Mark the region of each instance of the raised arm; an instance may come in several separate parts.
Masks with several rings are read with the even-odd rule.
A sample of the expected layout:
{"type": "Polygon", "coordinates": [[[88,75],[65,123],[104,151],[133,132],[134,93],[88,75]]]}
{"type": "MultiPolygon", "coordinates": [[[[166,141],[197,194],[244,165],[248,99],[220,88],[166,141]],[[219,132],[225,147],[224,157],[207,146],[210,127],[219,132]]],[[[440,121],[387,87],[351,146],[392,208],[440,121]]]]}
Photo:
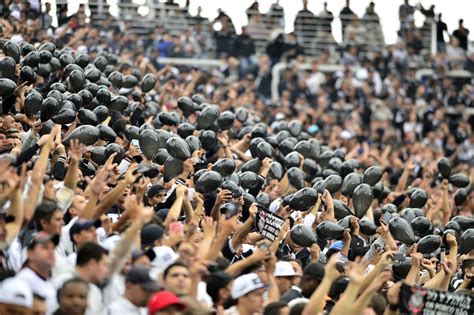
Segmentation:
{"type": "Polygon", "coordinates": [[[164,222],[164,226],[168,226],[169,224],[170,223],[178,220],[182,207],[184,200],[184,195],[188,193],[187,188],[186,186],[182,185],[177,185],[176,190],[176,199],[173,204],[169,210],[168,214],[164,222]]]}
{"type": "Polygon", "coordinates": [[[249,209],[249,216],[245,223],[238,228],[234,234],[231,240],[233,249],[236,249],[242,244],[246,237],[250,232],[254,224],[254,221],[256,217],[257,213],[257,209],[256,204],[252,204],[249,209]]]}
{"type": "Polygon", "coordinates": [[[72,140],[70,143],[69,154],[70,158],[68,170],[67,170],[64,181],[64,186],[71,189],[75,189],[78,179],[79,169],[79,162],[85,150],[85,146],[82,144],[80,144],[78,140],[72,140]]]}
{"type": "Polygon", "coordinates": [[[85,210],[87,214],[82,214],[87,218],[92,218],[96,219],[106,212],[105,211],[111,207],[119,200],[127,186],[132,184],[137,179],[138,175],[134,173],[138,165],[136,164],[132,164],[125,175],[125,179],[118,182],[117,186],[107,193],[104,197],[95,208],[91,209],[92,210],[87,209],[85,210]]]}
{"type": "Polygon", "coordinates": [[[344,293],[337,302],[333,308],[331,314],[336,315],[343,315],[352,314],[352,308],[362,285],[365,276],[364,275],[365,268],[364,264],[352,263],[348,272],[347,273],[350,279],[349,283],[344,293]]]}
{"type": "Polygon", "coordinates": [[[59,131],[58,126],[54,126],[51,131],[50,136],[43,136],[37,144],[42,145],[39,157],[36,162],[31,175],[31,186],[27,197],[30,202],[25,203],[24,212],[24,218],[25,222],[29,222],[33,216],[35,210],[41,187],[45,173],[50,152],[55,147],[54,140],[55,135],[59,131]]]}
{"type": "Polygon", "coordinates": [[[324,303],[324,299],[328,294],[333,282],[336,280],[339,275],[336,267],[337,259],[335,254],[329,260],[326,265],[324,278],[315,291],[314,291],[305,307],[304,308],[301,314],[304,315],[309,315],[318,314],[323,311],[324,303]]]}

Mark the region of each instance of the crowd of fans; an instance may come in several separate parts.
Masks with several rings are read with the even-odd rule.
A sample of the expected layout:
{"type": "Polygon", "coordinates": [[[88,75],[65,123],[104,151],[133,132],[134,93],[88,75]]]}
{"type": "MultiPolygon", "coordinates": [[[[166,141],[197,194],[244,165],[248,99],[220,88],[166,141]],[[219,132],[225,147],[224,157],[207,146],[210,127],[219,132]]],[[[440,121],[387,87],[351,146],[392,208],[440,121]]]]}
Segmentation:
{"type": "Polygon", "coordinates": [[[472,297],[474,268],[474,192],[474,92],[472,86],[474,55],[468,51],[468,32],[462,22],[445,43],[446,26],[433,8],[412,7],[407,0],[400,6],[399,42],[386,47],[373,2],[361,19],[351,11],[349,0],[339,15],[343,26],[343,42],[313,58],[305,52],[315,39],[332,38],[331,22],[335,19],[327,4],[318,16],[307,9],[307,0],[294,21],[294,33],[284,34],[284,9],[277,1],[266,14],[260,12],[257,1],[247,10],[248,24],[238,35],[230,17],[224,11],[213,21],[191,14],[171,1],[155,10],[157,25],[153,32],[141,33],[134,27],[147,21],[127,19],[135,14],[133,6],[114,17],[108,13],[108,7],[81,6],[78,12],[69,16],[67,6],[59,4],[53,18],[49,2],[40,10],[38,2],[13,0],[0,4],[2,33],[0,43],[0,314],[151,314],[402,314],[401,286],[406,285],[472,297]],[[428,24],[437,23],[437,51],[427,59],[419,54],[424,47],[413,21],[414,10],[421,10],[428,24]],[[221,58],[221,67],[181,66],[161,63],[159,57],[221,58]],[[279,80],[277,99],[272,94],[272,68],[281,61],[288,62],[279,80]],[[262,232],[265,215],[285,222],[274,230],[274,239],[262,232]],[[342,71],[322,72],[320,66],[331,64],[344,66],[342,71]],[[264,50],[258,51],[255,40],[270,38],[264,50]],[[180,34],[167,27],[174,22],[186,26],[180,34]],[[361,45],[369,40],[377,43],[373,50],[361,45]],[[421,68],[432,70],[427,74],[418,75],[421,68]]]}

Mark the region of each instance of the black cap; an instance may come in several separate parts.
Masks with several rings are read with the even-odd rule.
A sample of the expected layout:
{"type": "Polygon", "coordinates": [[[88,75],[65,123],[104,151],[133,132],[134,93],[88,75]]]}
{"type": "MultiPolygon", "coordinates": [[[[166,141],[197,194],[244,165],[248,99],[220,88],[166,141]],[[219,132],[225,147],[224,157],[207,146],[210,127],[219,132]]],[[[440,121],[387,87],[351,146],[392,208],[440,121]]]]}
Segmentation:
{"type": "Polygon", "coordinates": [[[324,265],[318,262],[314,262],[316,263],[311,263],[306,266],[303,271],[303,277],[308,277],[319,280],[321,281],[324,277],[325,273],[325,269],[324,265]]]}
{"type": "Polygon", "coordinates": [[[221,289],[226,287],[233,279],[233,277],[229,274],[225,272],[214,272],[216,273],[212,273],[205,279],[206,285],[206,290],[207,292],[211,297],[215,295],[221,289]]]}
{"type": "Polygon", "coordinates": [[[69,232],[71,241],[74,243],[74,239],[73,237],[74,235],[79,233],[84,230],[87,230],[94,226],[95,226],[95,221],[93,220],[78,219],[71,227],[69,232]]]}
{"type": "Polygon", "coordinates": [[[0,220],[2,220],[6,223],[9,223],[14,221],[15,219],[16,218],[12,215],[10,215],[4,212],[0,212],[0,220]]]}
{"type": "Polygon", "coordinates": [[[161,208],[163,209],[159,209],[156,213],[157,218],[158,217],[164,222],[169,212],[169,209],[167,208],[161,208]]]}
{"type": "Polygon", "coordinates": [[[163,185],[155,184],[157,185],[153,185],[148,189],[147,196],[148,198],[152,198],[157,195],[161,192],[166,192],[166,190],[163,185]]]}
{"type": "Polygon", "coordinates": [[[353,261],[356,257],[360,256],[364,256],[367,251],[368,251],[370,247],[369,246],[365,246],[365,244],[363,240],[357,236],[352,236],[349,253],[348,258],[349,260],[353,261]]]}
{"type": "Polygon", "coordinates": [[[461,270],[464,270],[465,268],[469,268],[474,266],[474,259],[469,258],[464,260],[463,261],[461,265],[461,270]]]}
{"type": "Polygon", "coordinates": [[[139,284],[144,290],[149,291],[159,291],[161,288],[159,284],[151,278],[150,273],[152,269],[142,266],[134,266],[126,275],[126,282],[134,283],[135,284],[139,284]]]}
{"type": "Polygon", "coordinates": [[[339,278],[335,281],[334,282],[328,295],[332,298],[335,299],[339,299],[340,295],[345,291],[349,282],[349,278],[344,276],[339,278]]]}
{"type": "Polygon", "coordinates": [[[34,249],[35,246],[39,244],[44,244],[49,242],[53,242],[55,246],[57,246],[59,242],[59,235],[55,234],[49,234],[43,231],[35,233],[34,233],[31,240],[28,245],[27,249],[30,250],[34,249]]]}
{"type": "Polygon", "coordinates": [[[141,233],[141,242],[142,248],[149,247],[147,246],[152,246],[156,240],[160,240],[163,237],[164,231],[162,227],[156,224],[147,224],[142,228],[141,233]]]}

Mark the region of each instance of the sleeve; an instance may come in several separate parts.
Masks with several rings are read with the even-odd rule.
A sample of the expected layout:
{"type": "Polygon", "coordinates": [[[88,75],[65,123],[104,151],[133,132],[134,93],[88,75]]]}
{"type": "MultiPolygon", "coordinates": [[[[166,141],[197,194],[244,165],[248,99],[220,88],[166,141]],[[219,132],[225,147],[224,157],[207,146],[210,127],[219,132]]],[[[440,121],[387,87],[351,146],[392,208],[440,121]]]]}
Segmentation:
{"type": "Polygon", "coordinates": [[[232,246],[230,238],[225,244],[221,251],[224,257],[228,259],[231,262],[235,255],[235,251],[232,246]]]}
{"type": "Polygon", "coordinates": [[[64,213],[68,210],[72,203],[72,200],[74,196],[74,191],[71,189],[63,185],[57,192],[56,195],[56,201],[58,206],[63,212],[64,213]]]}
{"type": "Polygon", "coordinates": [[[32,146],[21,152],[20,153],[16,161],[15,166],[17,166],[17,167],[26,162],[30,160],[32,160],[31,159],[40,147],[39,146],[39,145],[35,143],[32,146]]]}
{"type": "Polygon", "coordinates": [[[63,157],[60,157],[54,165],[51,171],[51,173],[55,179],[60,180],[58,181],[63,181],[65,177],[66,171],[65,165],[65,161],[63,157]]]}
{"type": "Polygon", "coordinates": [[[25,140],[22,145],[22,151],[23,151],[32,146],[36,143],[36,137],[31,134],[31,130],[30,130],[25,140]]]}

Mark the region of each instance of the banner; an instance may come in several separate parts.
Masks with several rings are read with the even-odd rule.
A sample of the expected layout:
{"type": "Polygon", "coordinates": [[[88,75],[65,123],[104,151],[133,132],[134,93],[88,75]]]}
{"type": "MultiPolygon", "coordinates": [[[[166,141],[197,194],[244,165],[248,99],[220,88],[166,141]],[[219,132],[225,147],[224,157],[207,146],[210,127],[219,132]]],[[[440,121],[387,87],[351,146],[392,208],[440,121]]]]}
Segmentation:
{"type": "Polygon", "coordinates": [[[467,295],[417,287],[413,287],[403,283],[400,290],[399,298],[400,314],[408,314],[410,315],[421,314],[452,315],[450,314],[465,315],[474,314],[474,299],[467,295]]]}
{"type": "Polygon", "coordinates": [[[265,238],[273,242],[276,239],[280,232],[280,230],[285,221],[284,219],[277,215],[270,212],[262,207],[258,207],[258,210],[256,220],[256,227],[258,232],[265,238]]]}

